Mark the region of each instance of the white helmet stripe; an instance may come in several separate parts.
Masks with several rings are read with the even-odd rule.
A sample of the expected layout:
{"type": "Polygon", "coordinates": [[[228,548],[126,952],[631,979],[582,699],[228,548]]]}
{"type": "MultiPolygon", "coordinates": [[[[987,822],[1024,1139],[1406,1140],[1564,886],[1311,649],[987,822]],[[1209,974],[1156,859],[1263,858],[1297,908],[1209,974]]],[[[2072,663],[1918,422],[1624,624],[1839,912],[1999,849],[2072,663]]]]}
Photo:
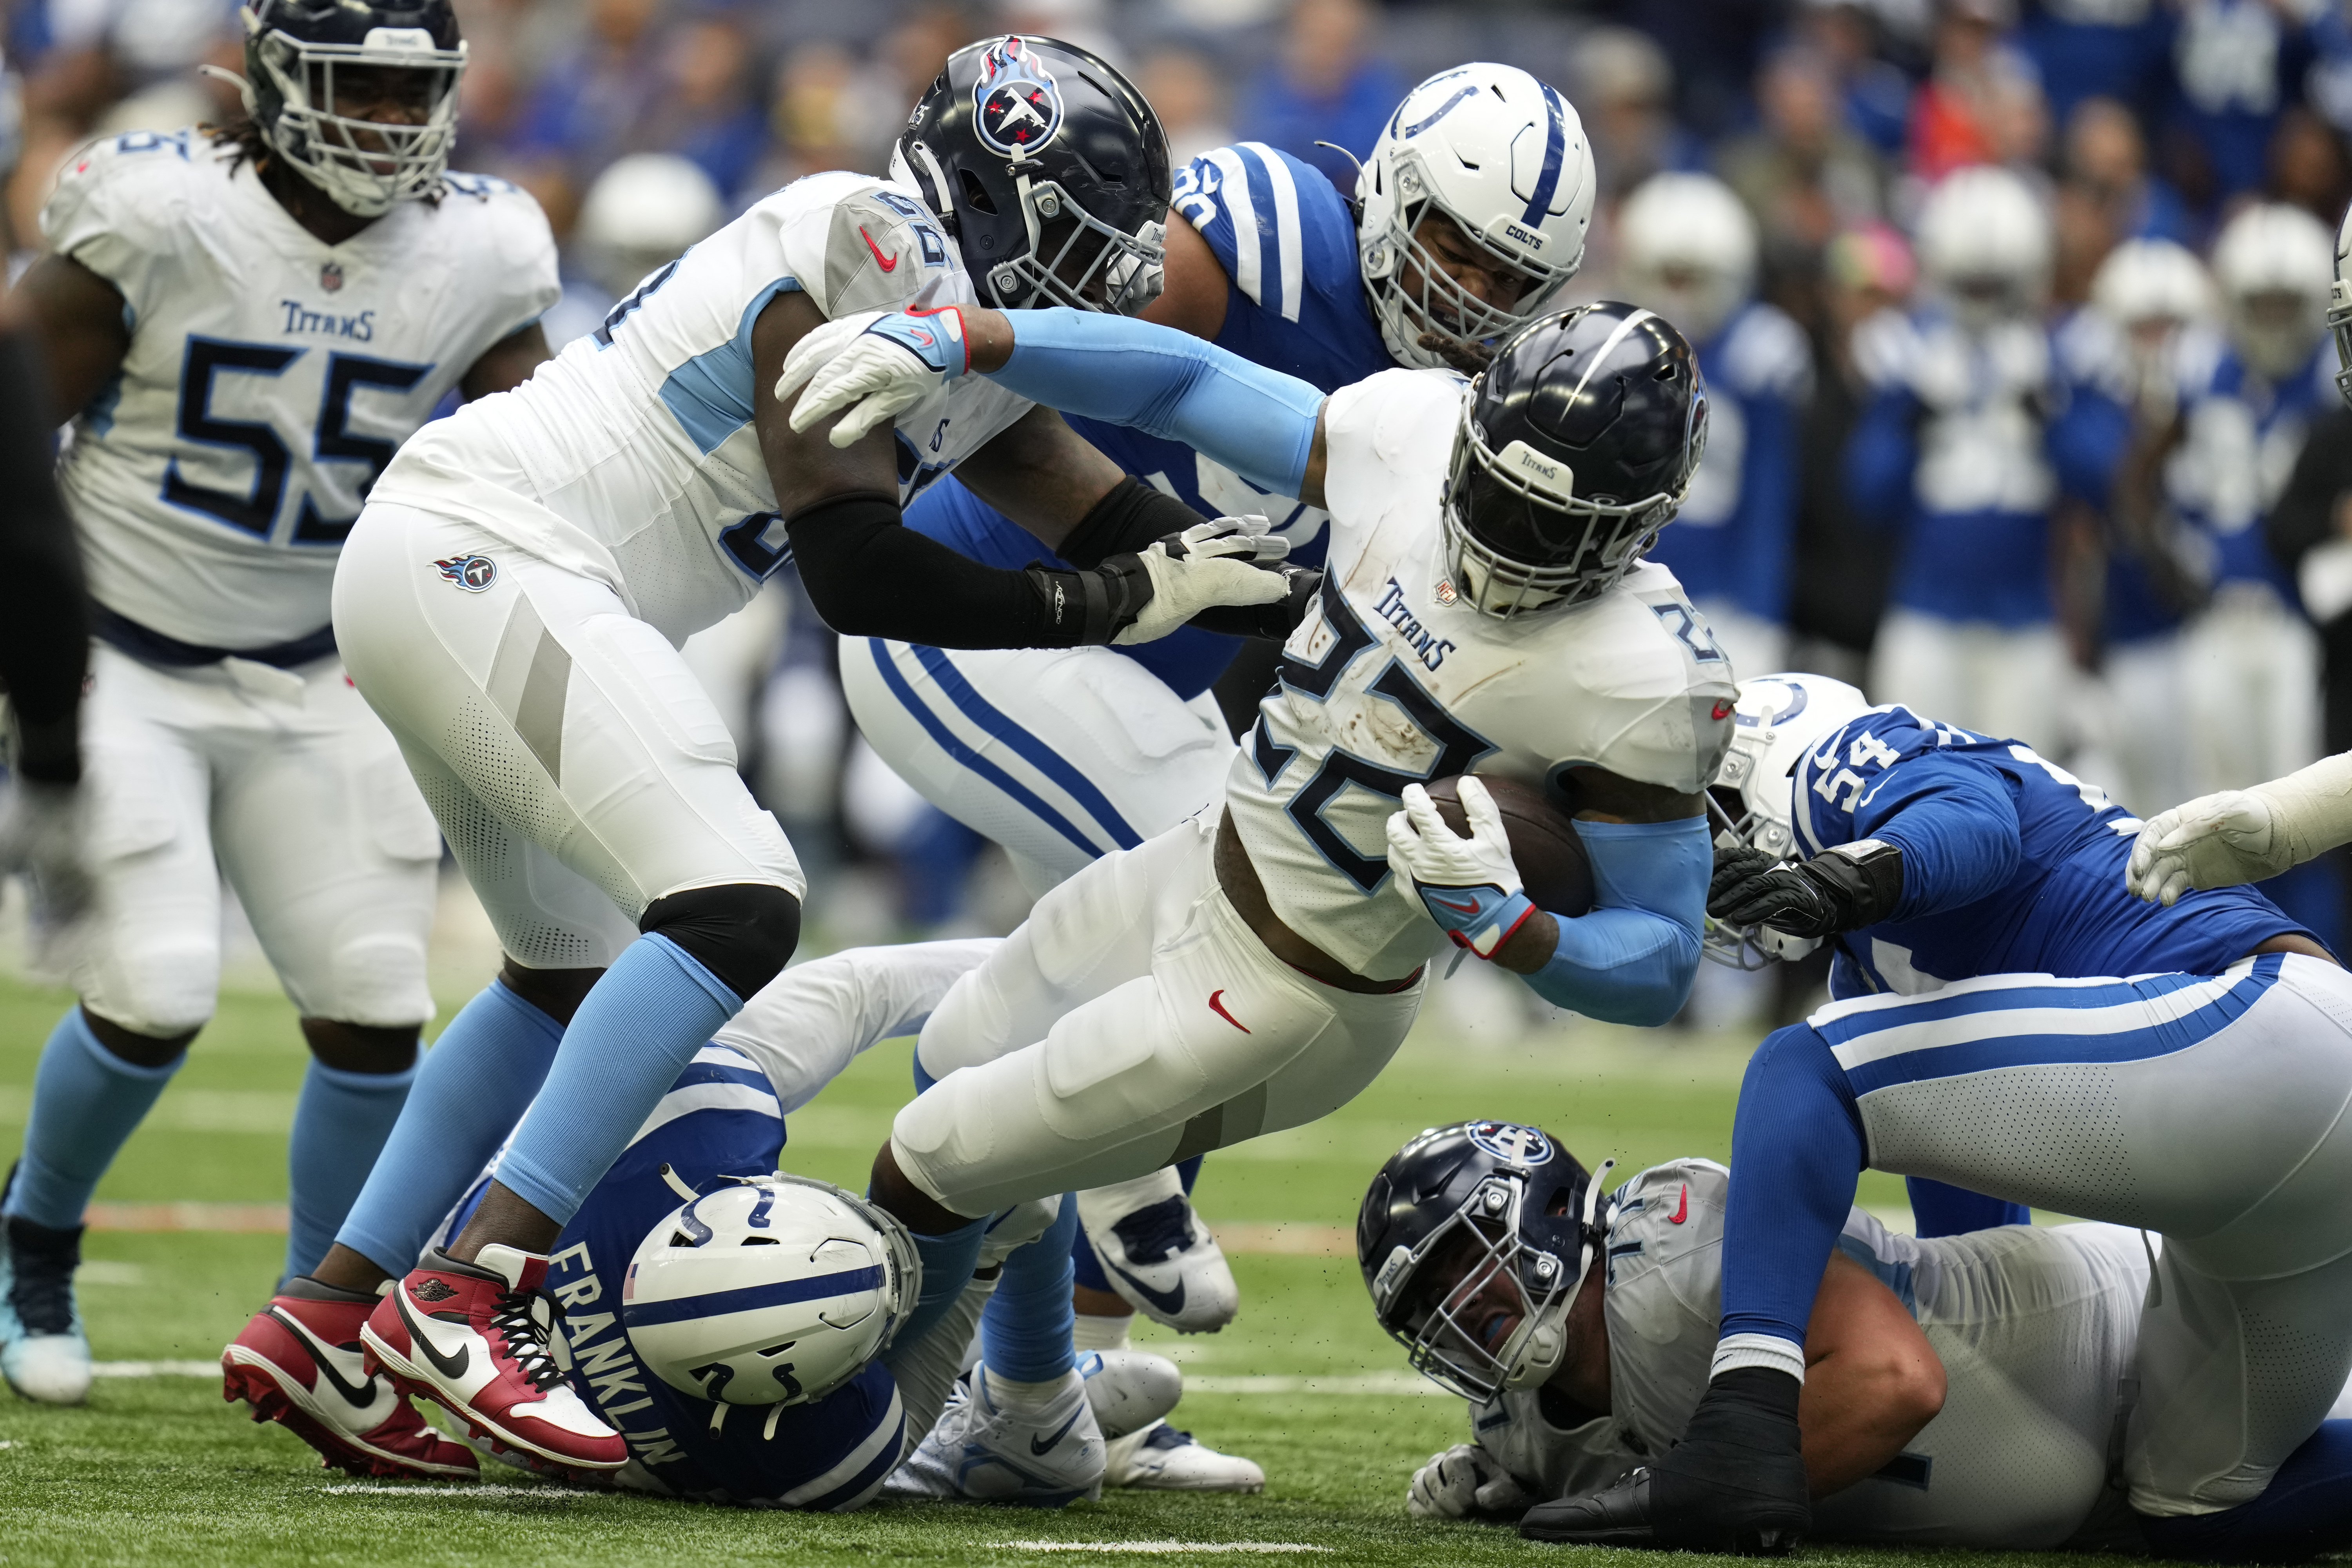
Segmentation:
{"type": "Polygon", "coordinates": [[[1592,354],[1573,395],[1573,399],[1581,400],[1592,375],[1597,373],[1616,346],[1643,322],[1654,318],[1654,311],[1637,308],[1622,320],[1601,347],[1592,354]]]}

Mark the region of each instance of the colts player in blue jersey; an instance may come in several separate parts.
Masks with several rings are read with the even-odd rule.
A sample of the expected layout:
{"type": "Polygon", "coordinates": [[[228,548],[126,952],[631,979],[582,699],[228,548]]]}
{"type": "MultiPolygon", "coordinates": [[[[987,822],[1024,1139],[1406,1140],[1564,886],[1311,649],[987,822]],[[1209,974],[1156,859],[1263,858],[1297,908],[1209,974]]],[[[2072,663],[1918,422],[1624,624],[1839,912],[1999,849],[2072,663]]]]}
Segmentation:
{"type": "Polygon", "coordinates": [[[2312,936],[2251,889],[2190,893],[2163,909],[2130,900],[2120,876],[2139,823],[2022,743],[1970,734],[1816,677],[1781,676],[1743,684],[1733,753],[1717,784],[1745,808],[1720,853],[1708,908],[1721,936],[1769,952],[1833,939],[1835,1002],[1767,1040],[1749,1065],[1735,1126],[1720,1330],[1708,1386],[1679,1445],[1599,1493],[1538,1506],[1521,1524],[1537,1540],[1759,1552],[1786,1551],[1811,1519],[1796,1419],[1808,1313],[1860,1169],[1867,1165],[2145,1230],[2164,1242],[2141,1321],[2136,1408],[2117,1407],[2129,1503],[2155,1555],[2215,1561],[2283,1561],[2312,1553],[2352,1468],[2352,1428],[2323,1422],[2352,1363],[2352,1216],[2340,1199],[2352,1168],[2352,981],[2312,936]]]}
{"type": "MultiPolygon", "coordinates": [[[[1547,311],[1580,262],[1595,191],[1591,153],[1577,114],[1558,91],[1517,68],[1478,62],[1442,73],[1417,86],[1393,113],[1351,200],[1312,165],[1256,142],[1211,150],[1177,174],[1162,297],[1142,314],[1329,392],[1391,367],[1444,365],[1547,311]]],[[[843,680],[862,731],[883,758],[938,806],[1007,848],[1034,891],[1062,880],[1104,852],[1136,847],[1216,799],[1235,746],[1208,690],[1243,646],[1238,638],[1187,628],[1150,648],[1013,653],[949,650],[872,637],[843,640],[843,680]]],[[[1108,1268],[1080,1246],[1087,1333],[1116,1345],[1137,1308],[1184,1331],[1220,1328],[1237,1306],[1230,1275],[1172,1172],[1081,1197],[1087,1231],[1108,1268]]],[[[1300,564],[1321,565],[1327,512],[1263,489],[1183,444],[1074,416],[1072,425],[1129,473],[1060,552],[1085,560],[1139,530],[1181,528],[1202,516],[1265,513],[1300,564]]],[[[908,524],[982,562],[1018,568],[1040,555],[1035,540],[952,479],[941,479],[907,510],[908,524]]],[[[1115,1451],[1113,1475],[1168,1486],[1199,1457],[1139,1447],[1134,1464],[1115,1451]]]]}

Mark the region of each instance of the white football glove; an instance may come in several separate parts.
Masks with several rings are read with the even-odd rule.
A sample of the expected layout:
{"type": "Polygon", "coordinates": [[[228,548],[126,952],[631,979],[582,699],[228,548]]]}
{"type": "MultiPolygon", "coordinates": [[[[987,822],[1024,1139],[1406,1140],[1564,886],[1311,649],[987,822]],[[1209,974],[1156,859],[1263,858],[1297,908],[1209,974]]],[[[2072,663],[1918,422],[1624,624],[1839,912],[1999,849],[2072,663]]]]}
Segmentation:
{"type": "Polygon", "coordinates": [[[83,854],[84,828],[81,792],[75,786],[38,783],[16,776],[0,780],[0,877],[14,872],[27,875],[37,890],[43,913],[49,921],[60,924],[73,921],[87,910],[95,889],[83,854]]]}
{"type": "Polygon", "coordinates": [[[1486,786],[1475,777],[1465,776],[1456,787],[1471,832],[1468,837],[1457,836],[1442,818],[1425,787],[1408,784],[1402,793],[1402,809],[1391,815],[1386,824],[1391,864],[1408,875],[1432,920],[1456,943],[1488,960],[1532,912],[1501,816],[1486,786]]]}
{"type": "Polygon", "coordinates": [[[790,351],[773,393],[782,404],[805,382],[807,386],[788,416],[792,430],[802,434],[829,415],[848,409],[827,437],[832,447],[844,449],[969,372],[969,354],[961,310],[951,306],[930,311],[866,311],[831,321],[805,334],[790,351]]]}
{"type": "Polygon", "coordinates": [[[1527,1491],[1480,1444],[1461,1444],[1434,1456],[1412,1476],[1406,1504],[1411,1517],[1463,1519],[1476,1513],[1506,1514],[1523,1511],[1540,1500],[1527,1491]]]}
{"type": "Polygon", "coordinates": [[[2226,791],[2198,798],[2158,814],[2147,821],[2134,844],[2125,873],[2128,890],[2145,900],[2170,906],[2187,890],[2238,885],[2277,875],[2294,864],[2289,834],[2281,831],[2269,798],[2257,792],[2226,791]]]}
{"type": "Polygon", "coordinates": [[[1133,622],[1112,637],[1115,644],[1134,645],[1164,637],[1211,606],[1268,605],[1286,598],[1289,584],[1278,573],[1260,569],[1256,562],[1277,563],[1288,554],[1288,540],[1270,534],[1267,518],[1254,515],[1222,518],[1192,525],[1171,538],[1156,541],[1139,553],[1153,587],[1151,597],[1133,622]]]}

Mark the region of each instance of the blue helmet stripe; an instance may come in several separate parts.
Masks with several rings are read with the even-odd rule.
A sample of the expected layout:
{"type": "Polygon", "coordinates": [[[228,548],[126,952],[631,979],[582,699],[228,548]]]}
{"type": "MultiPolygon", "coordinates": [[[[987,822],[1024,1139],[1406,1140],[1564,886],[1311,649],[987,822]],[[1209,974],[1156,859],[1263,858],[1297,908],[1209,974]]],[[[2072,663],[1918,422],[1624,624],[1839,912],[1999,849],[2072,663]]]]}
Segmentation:
{"type": "Polygon", "coordinates": [[[784,1280],[666,1300],[625,1303],[621,1310],[625,1324],[631,1328],[665,1324],[820,1299],[882,1287],[885,1270],[878,1267],[868,1267],[805,1279],[784,1280]]]}
{"type": "Polygon", "coordinates": [[[1548,84],[1539,84],[1547,107],[1549,121],[1544,163],[1534,192],[1525,211],[1523,221],[1531,226],[1539,225],[1549,214],[1549,204],[1556,190],[1564,159],[1566,137],[1562,102],[1555,89],[1548,84]]]}

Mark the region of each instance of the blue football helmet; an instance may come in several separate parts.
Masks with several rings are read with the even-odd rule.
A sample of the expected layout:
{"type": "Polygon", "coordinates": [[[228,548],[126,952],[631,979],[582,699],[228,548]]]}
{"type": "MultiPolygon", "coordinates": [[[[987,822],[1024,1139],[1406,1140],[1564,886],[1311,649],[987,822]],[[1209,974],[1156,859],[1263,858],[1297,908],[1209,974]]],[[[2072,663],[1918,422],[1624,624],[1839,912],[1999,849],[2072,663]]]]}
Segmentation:
{"type": "Polygon", "coordinates": [[[1357,1232],[1358,1260],[1382,1327],[1407,1349],[1412,1366],[1442,1386],[1475,1403],[1539,1384],[1558,1370],[1566,1351],[1565,1321],[1606,1236],[1601,1182],[1615,1161],[1590,1173],[1540,1129],[1503,1121],[1472,1121],[1425,1131],[1405,1145],[1375,1175],[1360,1211],[1357,1232]]]}
{"type": "Polygon", "coordinates": [[[238,81],[247,111],[275,155],[345,210],[360,216],[379,216],[399,201],[433,196],[440,191],[456,131],[458,81],[467,58],[451,0],[252,0],[240,13],[246,34],[246,76],[238,81]],[[357,118],[338,111],[338,100],[353,84],[354,73],[375,79],[370,85],[381,89],[386,72],[409,77],[404,93],[421,115],[416,124],[357,118]]]}

